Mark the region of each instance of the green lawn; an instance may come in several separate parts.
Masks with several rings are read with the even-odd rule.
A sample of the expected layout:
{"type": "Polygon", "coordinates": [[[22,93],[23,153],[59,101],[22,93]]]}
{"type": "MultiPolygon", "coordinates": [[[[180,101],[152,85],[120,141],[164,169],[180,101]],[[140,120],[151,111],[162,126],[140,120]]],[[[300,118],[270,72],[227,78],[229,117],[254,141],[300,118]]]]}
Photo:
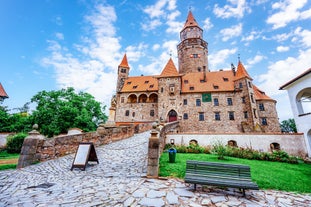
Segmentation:
{"type": "Polygon", "coordinates": [[[237,164],[242,164],[249,165],[251,169],[252,180],[256,182],[261,189],[272,189],[286,191],[290,192],[305,193],[311,193],[311,165],[303,163],[295,164],[282,163],[278,162],[263,161],[242,159],[230,157],[226,157],[226,160],[218,160],[217,155],[205,154],[201,154],[179,153],[176,154],[176,163],[169,163],[168,153],[163,153],[160,159],[160,169],[159,176],[166,177],[173,177],[184,178],[186,165],[186,160],[197,160],[213,162],[219,162],[237,164]]]}
{"type": "Polygon", "coordinates": [[[19,159],[19,154],[17,153],[12,153],[14,154],[8,153],[5,151],[0,151],[0,170],[12,169],[16,169],[17,163],[18,157],[19,159]]]}

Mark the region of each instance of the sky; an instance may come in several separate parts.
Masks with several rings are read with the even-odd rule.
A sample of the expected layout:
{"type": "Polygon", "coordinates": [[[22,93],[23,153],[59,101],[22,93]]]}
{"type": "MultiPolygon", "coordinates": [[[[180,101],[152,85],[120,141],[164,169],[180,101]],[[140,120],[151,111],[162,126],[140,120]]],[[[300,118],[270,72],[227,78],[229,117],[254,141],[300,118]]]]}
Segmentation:
{"type": "Polygon", "coordinates": [[[70,87],[74,87],[76,91],[81,91],[89,93],[98,101],[109,107],[111,98],[116,89],[117,68],[126,52],[130,68],[130,76],[149,75],[159,75],[171,56],[176,66],[178,66],[176,45],[180,42],[179,34],[186,20],[189,10],[191,10],[198,24],[204,30],[203,39],[208,42],[208,69],[215,72],[220,69],[229,70],[232,62],[236,67],[239,58],[252,78],[254,84],[277,102],[277,110],[280,121],[293,117],[287,91],[279,90],[281,86],[311,67],[311,0],[305,0],[155,0],[65,0],[0,0],[0,81],[9,96],[3,103],[14,113],[40,91],[50,91],[70,87]]]}

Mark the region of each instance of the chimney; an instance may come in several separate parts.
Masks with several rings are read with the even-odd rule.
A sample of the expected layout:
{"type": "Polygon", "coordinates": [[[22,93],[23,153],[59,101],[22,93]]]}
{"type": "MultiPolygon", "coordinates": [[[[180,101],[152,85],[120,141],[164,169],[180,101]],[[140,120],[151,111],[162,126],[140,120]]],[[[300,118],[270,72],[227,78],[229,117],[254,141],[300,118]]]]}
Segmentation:
{"type": "Polygon", "coordinates": [[[203,66],[203,81],[206,82],[206,66],[203,66]]]}

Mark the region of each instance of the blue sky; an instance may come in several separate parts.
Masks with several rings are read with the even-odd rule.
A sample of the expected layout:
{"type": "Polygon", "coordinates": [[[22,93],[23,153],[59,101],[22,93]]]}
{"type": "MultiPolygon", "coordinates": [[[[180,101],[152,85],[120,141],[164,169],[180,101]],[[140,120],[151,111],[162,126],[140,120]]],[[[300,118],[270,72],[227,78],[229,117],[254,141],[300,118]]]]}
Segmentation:
{"type": "Polygon", "coordinates": [[[0,81],[8,94],[10,98],[5,100],[3,104],[11,109],[21,107],[40,91],[45,90],[50,91],[72,86],[78,91],[84,91],[93,95],[96,99],[109,107],[111,97],[115,91],[117,68],[126,52],[131,69],[130,76],[160,74],[171,54],[176,67],[178,65],[176,47],[179,42],[179,33],[183,26],[190,8],[199,25],[204,31],[204,39],[208,42],[209,56],[209,69],[213,71],[221,69],[229,69],[231,63],[237,66],[238,56],[258,87],[263,90],[271,97],[277,100],[277,107],[280,120],[292,118],[287,92],[278,90],[280,86],[311,67],[311,2],[307,0],[280,0],[276,1],[264,0],[179,0],[146,0],[142,1],[126,0],[121,1],[108,0],[104,1],[96,0],[0,0],[0,81]]]}

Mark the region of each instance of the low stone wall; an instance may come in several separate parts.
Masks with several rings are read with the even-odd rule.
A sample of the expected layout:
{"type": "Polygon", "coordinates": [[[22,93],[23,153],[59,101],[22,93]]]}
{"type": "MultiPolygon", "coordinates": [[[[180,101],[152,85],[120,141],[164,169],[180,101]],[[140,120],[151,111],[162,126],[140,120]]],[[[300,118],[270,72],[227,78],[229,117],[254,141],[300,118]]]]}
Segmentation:
{"type": "Polygon", "coordinates": [[[164,125],[160,125],[158,128],[160,132],[159,135],[159,140],[160,154],[161,154],[163,150],[166,143],[166,135],[170,133],[179,133],[179,122],[177,121],[173,122],[167,123],[164,125]]]}
{"type": "Polygon", "coordinates": [[[258,151],[267,152],[271,152],[271,144],[278,144],[281,150],[283,150],[292,155],[304,157],[307,156],[307,151],[305,142],[304,137],[302,133],[288,134],[244,134],[246,133],[240,134],[186,134],[167,134],[166,137],[165,143],[170,143],[170,140],[173,139],[176,145],[180,145],[182,144],[187,146],[191,140],[195,140],[201,146],[207,146],[212,145],[217,142],[221,142],[222,144],[227,145],[229,141],[234,141],[238,147],[251,148],[258,151]]]}
{"type": "MultiPolygon", "coordinates": [[[[17,168],[21,168],[32,164],[36,162],[44,161],[53,159],[76,152],[79,143],[84,142],[92,142],[96,146],[104,145],[112,142],[128,138],[134,135],[136,129],[132,124],[131,126],[111,127],[99,127],[97,132],[92,132],[77,134],[68,135],[64,135],[52,138],[46,138],[35,130],[29,133],[29,136],[25,138],[19,159],[17,168]]],[[[146,131],[151,129],[151,124],[143,124],[137,128],[139,133],[146,131]]]]}

